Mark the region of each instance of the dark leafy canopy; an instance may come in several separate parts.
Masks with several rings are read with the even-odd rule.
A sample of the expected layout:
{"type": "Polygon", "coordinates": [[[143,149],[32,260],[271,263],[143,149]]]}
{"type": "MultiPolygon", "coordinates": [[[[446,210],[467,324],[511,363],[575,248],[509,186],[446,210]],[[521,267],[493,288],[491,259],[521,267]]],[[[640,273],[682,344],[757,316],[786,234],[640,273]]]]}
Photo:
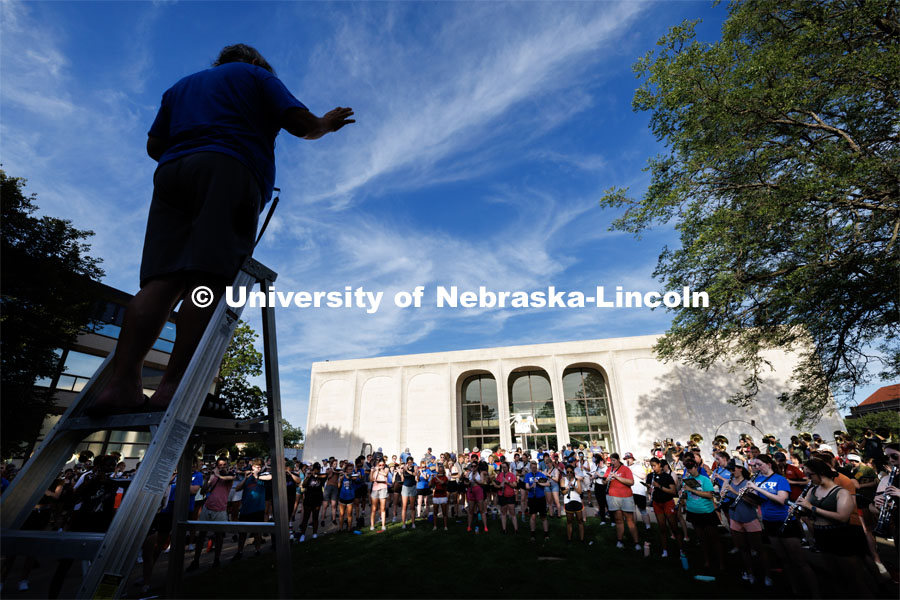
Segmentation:
{"type": "Polygon", "coordinates": [[[54,350],[72,344],[78,333],[88,325],[96,295],[91,280],[102,278],[103,272],[98,266],[100,260],[88,256],[89,245],[83,242],[94,233],[75,229],[69,221],[46,216],[39,218],[31,215],[37,210],[34,195],[25,196],[23,179],[10,177],[0,169],[0,193],[2,240],[0,255],[2,278],[0,285],[0,369],[2,408],[0,454],[4,459],[19,454],[36,440],[43,420],[54,405],[51,389],[33,387],[36,379],[54,377],[60,360],[54,350]]]}
{"type": "Polygon", "coordinates": [[[287,448],[296,447],[300,446],[304,439],[304,433],[300,427],[295,427],[286,419],[282,419],[282,434],[284,446],[287,448]]]}
{"type": "Polygon", "coordinates": [[[237,418],[244,419],[262,416],[266,413],[266,398],[264,393],[258,386],[250,384],[249,378],[262,375],[263,356],[253,345],[258,336],[246,322],[239,321],[221,364],[217,389],[217,396],[224,400],[227,407],[237,418]]]}
{"type": "Polygon", "coordinates": [[[695,41],[693,21],[677,26],[634,66],[642,81],[634,96],[634,110],[650,111],[652,131],[667,147],[667,153],[648,160],[651,184],[641,200],[629,199],[626,189],[611,188],[600,202],[602,206],[628,208],[612,227],[638,234],[655,223],[674,221],[681,237],[681,248],[662,250],[655,274],[671,289],[690,288],[709,292],[710,309],[676,309],[671,328],[656,348],[662,358],[683,360],[703,368],[726,358],[749,373],[743,392],[730,399],[738,405],[751,405],[768,365],[763,353],[766,348],[795,348],[802,357],[794,372],[794,391],[780,398],[795,414],[795,424],[815,424],[829,401],[831,392],[846,399],[878,369],[884,378],[900,375],[898,324],[900,197],[900,21],[897,1],[856,1],[763,0],[731,3],[720,41],[711,45],[695,41]]]}

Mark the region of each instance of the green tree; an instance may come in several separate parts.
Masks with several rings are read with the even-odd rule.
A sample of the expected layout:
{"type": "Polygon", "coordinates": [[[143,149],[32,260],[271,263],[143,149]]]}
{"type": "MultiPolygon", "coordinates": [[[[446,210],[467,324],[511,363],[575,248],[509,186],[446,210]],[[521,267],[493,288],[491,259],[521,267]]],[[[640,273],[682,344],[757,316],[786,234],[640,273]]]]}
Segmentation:
{"type": "Polygon", "coordinates": [[[72,344],[79,333],[89,324],[96,297],[92,281],[101,278],[104,272],[97,266],[101,261],[88,255],[90,246],[84,242],[94,233],[73,228],[70,221],[46,216],[34,217],[36,195],[25,196],[25,180],[8,176],[0,169],[0,232],[0,269],[2,276],[0,295],[2,334],[0,341],[0,379],[2,383],[0,410],[0,456],[7,458],[27,451],[39,435],[42,422],[54,405],[51,389],[33,387],[38,378],[51,378],[57,374],[59,358],[53,350],[72,344]]]}
{"type": "Polygon", "coordinates": [[[250,383],[248,378],[261,376],[263,369],[263,355],[253,345],[258,336],[246,322],[240,320],[235,329],[234,334],[221,363],[216,391],[216,395],[223,400],[230,411],[239,419],[245,419],[263,416],[266,412],[266,397],[264,392],[256,385],[250,383]]]}
{"type": "Polygon", "coordinates": [[[861,440],[866,429],[876,430],[882,428],[888,429],[895,438],[900,434],[900,413],[889,410],[886,411],[871,413],[855,418],[849,417],[844,419],[846,430],[854,440],[861,440]]]}
{"type": "Polygon", "coordinates": [[[285,447],[299,447],[302,443],[304,439],[304,434],[301,428],[292,426],[287,419],[282,419],[282,428],[283,442],[285,447]]]}
{"type": "Polygon", "coordinates": [[[708,44],[695,40],[694,21],[674,27],[634,66],[641,83],[633,99],[634,110],[651,112],[650,126],[667,151],[647,161],[652,180],[641,199],[629,197],[627,189],[612,188],[602,197],[601,206],[627,209],[612,227],[638,234],[655,224],[672,222],[680,233],[680,248],[663,248],[654,274],[670,289],[706,290],[711,301],[708,309],[675,309],[671,327],[655,348],[662,359],[679,359],[704,369],[723,360],[748,373],[743,391],[729,400],[744,407],[751,404],[769,367],[762,351],[770,347],[798,350],[801,359],[793,374],[793,391],[780,397],[801,426],[816,423],[833,395],[845,400],[878,369],[885,380],[900,373],[898,310],[898,231],[900,227],[900,152],[898,148],[900,97],[900,25],[897,2],[761,0],[730,3],[720,42],[708,44]]]}

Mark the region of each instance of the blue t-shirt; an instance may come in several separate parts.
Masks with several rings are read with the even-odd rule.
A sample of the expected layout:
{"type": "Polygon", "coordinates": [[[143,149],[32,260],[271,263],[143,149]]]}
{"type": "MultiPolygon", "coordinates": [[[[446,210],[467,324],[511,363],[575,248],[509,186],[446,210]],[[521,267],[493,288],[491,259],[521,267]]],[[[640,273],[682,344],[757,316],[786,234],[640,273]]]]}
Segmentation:
{"type": "MultiPolygon", "coordinates": [[[[773,494],[783,491],[790,493],[791,486],[788,480],[774,472],[771,476],[767,477],[759,475],[754,479],[754,483],[764,490],[773,494]]],[[[763,500],[761,507],[761,513],[764,521],[782,521],[787,517],[789,508],[786,504],[780,504],[760,494],[760,496],[763,500]]]]}
{"type": "Polygon", "coordinates": [[[243,487],[242,501],[240,508],[240,515],[248,515],[254,513],[265,511],[265,503],[266,499],[264,482],[260,481],[253,475],[248,475],[243,487]]]}
{"type": "MultiPolygon", "coordinates": [[[[174,504],[176,490],[177,476],[172,482],[170,486],[170,492],[168,501],[162,512],[166,513],[171,512],[174,504]]],[[[192,473],[191,484],[193,486],[203,486],[203,475],[200,471],[192,473]]],[[[189,493],[189,507],[188,512],[193,511],[195,502],[196,493],[189,493]]]]}
{"type": "Polygon", "coordinates": [[[545,487],[537,484],[537,480],[540,478],[545,478],[546,476],[543,472],[539,471],[537,473],[527,472],[523,479],[528,489],[528,498],[545,498],[545,487]],[[531,484],[535,484],[533,488],[529,487],[531,484]]]}
{"type": "Polygon", "coordinates": [[[349,501],[355,499],[355,486],[350,476],[345,475],[341,478],[340,483],[339,498],[340,500],[349,501]]]}
{"type": "MultiPolygon", "coordinates": [[[[715,509],[715,505],[713,500],[701,497],[691,493],[687,493],[686,508],[688,512],[695,513],[712,513],[715,509]]],[[[698,475],[695,479],[700,485],[699,491],[710,492],[714,490],[713,486],[709,478],[703,475],[698,475]]],[[[689,476],[684,476],[685,481],[692,478],[689,476]]]]}
{"type": "Polygon", "coordinates": [[[715,474],[723,479],[716,479],[715,485],[721,489],[731,478],[731,473],[724,467],[719,466],[715,470],[715,474]]]}
{"type": "Polygon", "coordinates": [[[211,151],[227,154],[238,160],[254,173],[260,185],[264,204],[271,198],[275,177],[274,147],[284,114],[290,108],[307,108],[293,96],[275,75],[258,66],[239,62],[233,62],[201,71],[183,78],[163,94],[160,110],[148,134],[166,142],[168,146],[159,161],[159,166],[191,153],[211,151]]]}
{"type": "Polygon", "coordinates": [[[427,468],[423,469],[420,469],[419,474],[416,485],[417,489],[427,489],[429,486],[430,479],[432,472],[427,468]]]}

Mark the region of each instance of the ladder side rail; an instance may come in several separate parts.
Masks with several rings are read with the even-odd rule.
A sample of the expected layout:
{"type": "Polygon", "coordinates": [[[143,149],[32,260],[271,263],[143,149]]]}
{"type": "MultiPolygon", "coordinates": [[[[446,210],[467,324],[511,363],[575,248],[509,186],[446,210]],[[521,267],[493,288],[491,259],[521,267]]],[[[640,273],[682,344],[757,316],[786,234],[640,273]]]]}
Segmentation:
{"type": "Polygon", "coordinates": [[[105,386],[112,374],[112,362],[114,353],[110,353],[82,390],[76,397],[34,453],[29,457],[0,500],[0,526],[4,529],[19,529],[57,475],[61,467],[68,462],[77,446],[87,433],[71,434],[65,431],[65,422],[76,413],[86,400],[91,400],[105,386]]]}
{"type": "MultiPolygon", "coordinates": [[[[266,391],[269,419],[269,447],[273,455],[273,508],[276,526],[273,540],[278,576],[278,594],[280,598],[292,598],[292,571],[288,521],[290,512],[287,501],[286,479],[281,408],[280,382],[278,368],[277,343],[274,307],[267,306],[262,309],[262,319],[266,391]]],[[[268,289],[272,281],[265,277],[259,282],[264,291],[268,289]]]]}
{"type": "Polygon", "coordinates": [[[184,571],[185,543],[186,529],[183,524],[189,519],[189,510],[190,490],[193,473],[194,454],[196,446],[192,441],[184,449],[178,469],[174,501],[172,527],[170,541],[170,549],[166,587],[166,598],[178,598],[184,571]]]}
{"type": "MultiPolygon", "coordinates": [[[[159,503],[168,489],[171,474],[188,441],[211,383],[217,372],[243,307],[228,309],[223,295],[215,310],[164,417],[160,422],[156,433],[109,529],[104,542],[84,578],[77,598],[92,598],[105,574],[121,577],[115,595],[119,595],[146,536],[159,503]]],[[[234,280],[233,287],[248,287],[256,280],[242,268],[234,280]]]]}

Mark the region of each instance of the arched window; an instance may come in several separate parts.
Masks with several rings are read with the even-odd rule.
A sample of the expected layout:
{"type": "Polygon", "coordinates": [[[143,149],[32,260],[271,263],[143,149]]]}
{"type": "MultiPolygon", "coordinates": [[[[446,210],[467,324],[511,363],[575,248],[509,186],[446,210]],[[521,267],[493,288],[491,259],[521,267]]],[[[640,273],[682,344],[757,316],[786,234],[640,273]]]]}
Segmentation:
{"type": "Polygon", "coordinates": [[[471,449],[476,447],[480,449],[496,447],[500,445],[500,436],[497,391],[496,381],[492,375],[475,375],[465,380],[462,387],[463,448],[471,449]]]}
{"type": "Polygon", "coordinates": [[[509,392],[511,427],[513,446],[531,449],[550,448],[558,450],[555,415],[550,380],[545,371],[537,370],[535,371],[522,371],[511,373],[509,380],[509,392]]]}
{"type": "Polygon", "coordinates": [[[610,417],[605,378],[598,370],[589,368],[572,368],[564,371],[563,380],[567,422],[570,440],[574,447],[582,445],[588,448],[595,443],[608,451],[612,451],[615,447],[610,417]]]}

